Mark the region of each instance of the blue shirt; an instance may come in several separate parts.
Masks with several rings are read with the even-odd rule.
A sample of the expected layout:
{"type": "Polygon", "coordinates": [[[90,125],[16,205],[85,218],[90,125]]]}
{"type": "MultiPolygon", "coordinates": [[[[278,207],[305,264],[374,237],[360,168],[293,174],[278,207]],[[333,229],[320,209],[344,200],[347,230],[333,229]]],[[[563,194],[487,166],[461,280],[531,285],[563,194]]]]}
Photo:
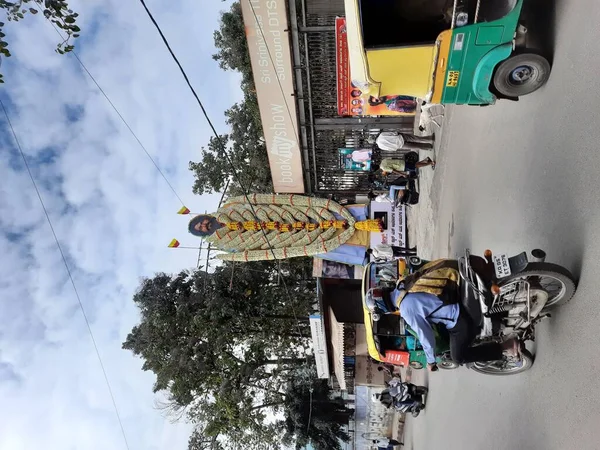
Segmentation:
{"type": "MultiPolygon", "coordinates": [[[[444,305],[442,301],[435,295],[427,293],[407,293],[402,301],[400,305],[400,314],[405,321],[415,332],[425,352],[428,363],[435,363],[435,338],[431,323],[442,324],[448,329],[452,329],[456,324],[459,314],[459,304],[444,305]]],[[[391,294],[394,303],[399,293],[396,289],[391,294]]]]}

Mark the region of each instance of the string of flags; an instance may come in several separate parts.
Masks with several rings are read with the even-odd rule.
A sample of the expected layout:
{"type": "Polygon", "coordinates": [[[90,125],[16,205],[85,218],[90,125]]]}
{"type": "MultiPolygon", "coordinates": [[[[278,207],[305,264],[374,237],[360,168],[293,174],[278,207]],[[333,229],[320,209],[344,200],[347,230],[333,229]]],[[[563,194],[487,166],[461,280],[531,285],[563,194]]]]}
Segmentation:
{"type": "MultiPolygon", "coordinates": [[[[177,248],[180,246],[180,242],[176,239],[172,239],[168,246],[170,248],[177,248]]],[[[184,205],[177,213],[177,214],[184,215],[190,214],[190,210],[186,207],[184,205]]]]}
{"type": "MultiPolygon", "coordinates": [[[[176,239],[172,239],[168,245],[168,248],[172,248],[191,249],[198,250],[201,248],[197,247],[181,246],[180,242],[176,239]]],[[[192,214],[191,213],[191,212],[187,207],[183,206],[182,208],[178,210],[177,214],[184,215],[192,214]]]]}

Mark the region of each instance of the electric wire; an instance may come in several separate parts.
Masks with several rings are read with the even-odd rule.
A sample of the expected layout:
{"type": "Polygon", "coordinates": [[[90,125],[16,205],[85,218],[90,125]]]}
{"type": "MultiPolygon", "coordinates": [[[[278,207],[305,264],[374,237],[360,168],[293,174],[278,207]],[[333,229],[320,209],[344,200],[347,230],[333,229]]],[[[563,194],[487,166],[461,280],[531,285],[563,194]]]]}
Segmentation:
{"type": "MultiPolygon", "coordinates": [[[[147,14],[160,36],[163,42],[180,71],[193,96],[196,100],[201,110],[221,149],[222,154],[232,169],[232,174],[240,186],[255,218],[258,219],[254,206],[250,201],[248,191],[242,182],[236,168],[227,151],[226,147],[218,133],[203,104],[191,83],[188,76],[170,45],[162,30],[146,4],[145,0],[139,0],[147,14]]],[[[304,336],[303,330],[300,326],[300,322],[295,311],[290,292],[284,277],[282,277],[284,288],[289,301],[292,308],[292,312],[296,320],[296,324],[300,336],[304,336]]],[[[264,229],[261,231],[270,250],[275,260],[274,248],[272,246],[264,229]]]]}
{"type": "Polygon", "coordinates": [[[76,297],[96,354],[113,406],[120,428],[126,448],[129,450],[129,445],[125,431],[108,376],[94,335],[86,312],[69,266],[64,252],[59,240],[40,191],[34,177],[15,130],[10,119],[9,114],[0,96],[0,105],[3,111],[17,147],[22,159],[27,172],[32,183],[55,242],[60,254],[76,297]]]}

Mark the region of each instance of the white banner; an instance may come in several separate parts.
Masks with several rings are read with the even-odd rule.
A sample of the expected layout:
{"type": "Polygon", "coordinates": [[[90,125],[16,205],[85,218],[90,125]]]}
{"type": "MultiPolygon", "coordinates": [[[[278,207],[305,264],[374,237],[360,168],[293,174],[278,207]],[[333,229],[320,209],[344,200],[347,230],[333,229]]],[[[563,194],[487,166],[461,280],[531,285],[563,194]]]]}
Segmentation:
{"type": "Polygon", "coordinates": [[[392,202],[370,202],[370,219],[380,218],[386,223],[387,227],[382,233],[370,233],[370,247],[372,248],[380,244],[386,244],[394,246],[406,247],[407,242],[406,217],[406,206],[404,205],[397,207],[392,202]]]}
{"type": "Polygon", "coordinates": [[[285,0],[241,0],[241,4],[253,74],[274,189],[275,193],[305,193],[302,160],[299,145],[299,129],[296,116],[290,47],[288,35],[288,24],[285,0]]]}
{"type": "Polygon", "coordinates": [[[323,379],[329,379],[329,370],[328,361],[327,346],[322,318],[320,315],[310,315],[309,320],[310,326],[317,371],[318,378],[323,379]]]}

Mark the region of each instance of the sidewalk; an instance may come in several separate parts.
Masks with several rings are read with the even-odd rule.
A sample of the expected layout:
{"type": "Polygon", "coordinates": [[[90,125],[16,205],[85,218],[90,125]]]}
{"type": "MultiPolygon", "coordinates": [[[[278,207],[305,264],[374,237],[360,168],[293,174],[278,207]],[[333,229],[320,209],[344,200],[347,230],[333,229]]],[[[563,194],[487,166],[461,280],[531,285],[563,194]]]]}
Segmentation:
{"type": "Polygon", "coordinates": [[[435,254],[434,242],[436,234],[436,227],[435,212],[437,208],[434,196],[434,182],[441,177],[440,157],[445,146],[444,133],[444,127],[447,127],[451,111],[447,106],[445,110],[437,106],[430,109],[430,115],[434,117],[434,121],[427,121],[421,123],[425,129],[425,133],[419,130],[421,115],[417,114],[415,122],[415,134],[435,134],[434,151],[420,150],[420,159],[431,158],[437,161],[437,165],[435,171],[428,167],[419,170],[419,180],[418,184],[420,195],[418,204],[407,208],[407,222],[409,246],[417,246],[418,255],[424,259],[433,259],[440,256],[435,254]],[[446,117],[442,117],[445,111],[446,117]]]}

